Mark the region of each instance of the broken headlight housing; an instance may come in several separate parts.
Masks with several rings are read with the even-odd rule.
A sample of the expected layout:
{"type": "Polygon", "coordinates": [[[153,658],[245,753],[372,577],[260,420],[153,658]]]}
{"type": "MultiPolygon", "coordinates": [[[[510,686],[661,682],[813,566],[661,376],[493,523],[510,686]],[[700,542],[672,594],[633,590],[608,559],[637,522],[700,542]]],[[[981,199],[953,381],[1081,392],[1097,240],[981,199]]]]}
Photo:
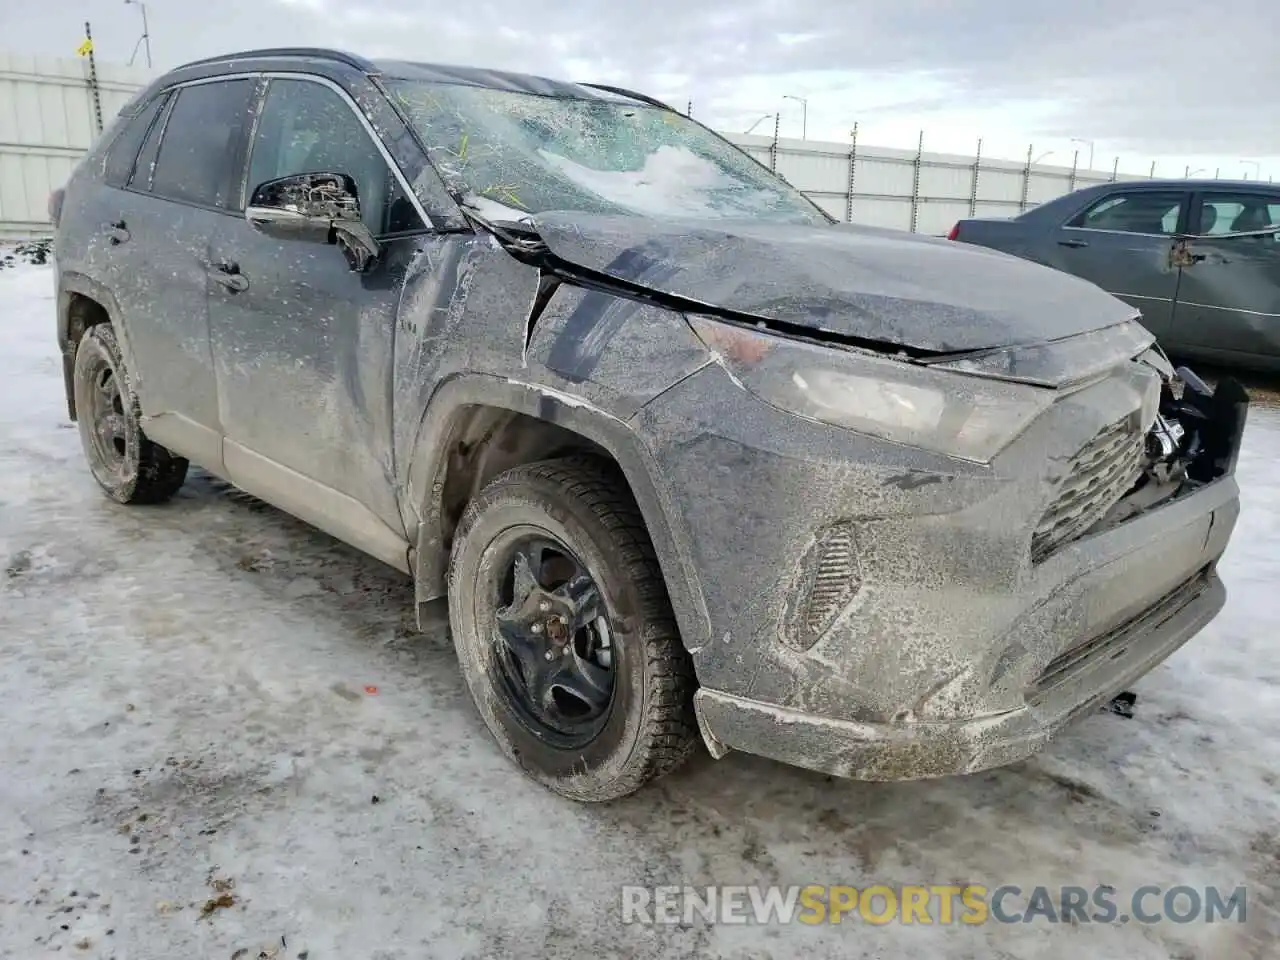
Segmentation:
{"type": "Polygon", "coordinates": [[[745,389],[772,405],[791,414],[883,439],[979,463],[988,463],[1057,399],[1054,390],[919,366],[862,352],[845,351],[785,338],[703,316],[688,317],[693,330],[745,389]]]}

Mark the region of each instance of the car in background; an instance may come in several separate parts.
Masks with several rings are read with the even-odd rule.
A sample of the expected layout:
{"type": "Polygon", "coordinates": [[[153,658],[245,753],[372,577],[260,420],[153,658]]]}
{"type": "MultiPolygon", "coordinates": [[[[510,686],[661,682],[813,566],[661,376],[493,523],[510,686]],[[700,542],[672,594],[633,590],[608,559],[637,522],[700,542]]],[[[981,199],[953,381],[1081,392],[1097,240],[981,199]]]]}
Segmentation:
{"type": "Polygon", "coordinates": [[[1076,191],[1009,219],[967,219],[959,221],[948,235],[950,239],[996,249],[1085,278],[1141,310],[1144,325],[1170,354],[1236,367],[1280,370],[1280,186],[1249,181],[1154,180],[1110,183],[1076,191]]]}

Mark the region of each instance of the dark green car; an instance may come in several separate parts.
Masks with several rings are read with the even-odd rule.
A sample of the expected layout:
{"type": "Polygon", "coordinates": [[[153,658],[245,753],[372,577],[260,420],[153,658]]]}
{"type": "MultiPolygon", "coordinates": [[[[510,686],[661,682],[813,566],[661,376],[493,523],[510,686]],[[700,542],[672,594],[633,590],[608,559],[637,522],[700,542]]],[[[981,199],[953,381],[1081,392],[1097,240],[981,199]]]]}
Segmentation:
{"type": "Polygon", "coordinates": [[[955,224],[949,238],[1003,251],[1085,278],[1141,310],[1144,323],[1169,353],[1227,366],[1280,370],[1280,187],[1249,181],[1152,180],[1111,183],[1076,191],[1009,219],[967,219],[955,224]]]}

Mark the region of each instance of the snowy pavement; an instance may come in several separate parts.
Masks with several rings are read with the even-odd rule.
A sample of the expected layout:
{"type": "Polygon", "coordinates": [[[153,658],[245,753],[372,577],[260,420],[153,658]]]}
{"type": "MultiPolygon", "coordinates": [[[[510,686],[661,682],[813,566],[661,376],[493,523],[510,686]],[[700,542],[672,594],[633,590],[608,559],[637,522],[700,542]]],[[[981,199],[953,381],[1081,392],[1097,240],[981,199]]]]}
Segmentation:
{"type": "Polygon", "coordinates": [[[1280,576],[1280,408],[1254,408],[1238,473],[1246,502],[1223,572],[1230,595],[1226,610],[1204,633],[1139,684],[1136,717],[1090,716],[1033,761],[969,778],[887,785],[843,782],[737,754],[717,763],[701,752],[685,770],[619,804],[584,807],[560,800],[521,777],[500,755],[469,703],[443,621],[424,635],[411,630],[411,586],[397,574],[280,513],[197,474],[171,505],[125,509],[101,496],[85,466],[62,396],[50,268],[0,269],[0,957],[230,958],[607,957],[705,956],[1262,958],[1280,956],[1280,648],[1275,627],[1280,576]],[[622,884],[950,884],[1112,885],[1125,894],[1145,884],[1248,887],[1248,918],[1242,923],[900,925],[621,925],[619,907],[622,884]]]}

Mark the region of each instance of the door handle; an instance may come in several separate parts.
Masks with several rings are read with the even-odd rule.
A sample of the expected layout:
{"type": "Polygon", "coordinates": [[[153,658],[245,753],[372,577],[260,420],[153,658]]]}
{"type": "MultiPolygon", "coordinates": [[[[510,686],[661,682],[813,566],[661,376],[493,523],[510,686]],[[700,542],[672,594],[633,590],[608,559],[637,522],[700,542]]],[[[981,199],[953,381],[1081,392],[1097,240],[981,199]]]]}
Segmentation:
{"type": "Polygon", "coordinates": [[[223,286],[230,292],[234,293],[246,290],[249,286],[249,279],[239,272],[238,263],[223,261],[213,266],[211,275],[213,280],[223,286]]]}
{"type": "Polygon", "coordinates": [[[130,235],[128,231],[126,222],[122,219],[103,227],[102,233],[108,238],[108,242],[113,246],[126,242],[130,239],[130,235]]]}
{"type": "Polygon", "coordinates": [[[1068,239],[1061,239],[1057,241],[1059,245],[1071,248],[1082,248],[1088,246],[1088,241],[1077,238],[1070,238],[1068,239]]]}

